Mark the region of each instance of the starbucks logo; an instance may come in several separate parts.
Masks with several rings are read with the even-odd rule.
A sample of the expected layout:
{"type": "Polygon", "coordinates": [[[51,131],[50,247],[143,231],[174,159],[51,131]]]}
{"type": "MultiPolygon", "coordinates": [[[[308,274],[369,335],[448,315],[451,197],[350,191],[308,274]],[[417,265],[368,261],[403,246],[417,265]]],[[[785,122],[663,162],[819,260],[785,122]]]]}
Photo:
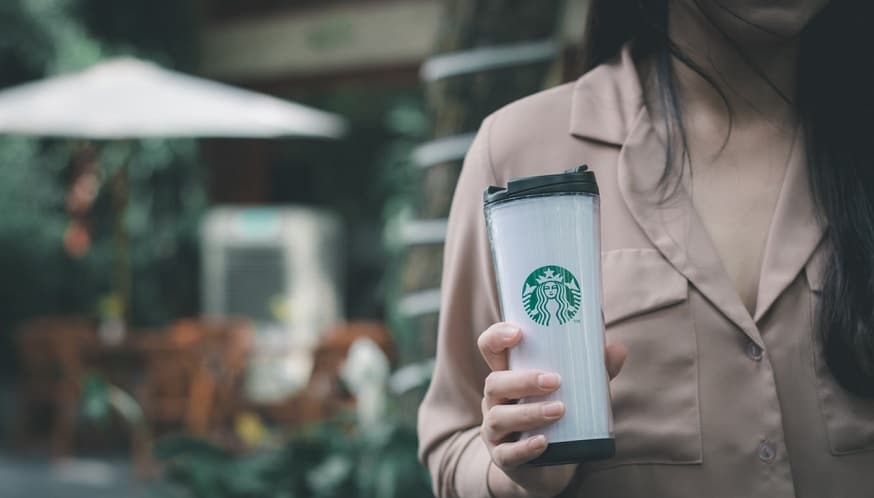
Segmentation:
{"type": "Polygon", "coordinates": [[[525,281],[522,292],[524,308],[530,318],[541,326],[548,326],[553,322],[553,318],[557,319],[558,323],[563,325],[575,317],[580,308],[581,294],[578,280],[570,271],[560,266],[548,265],[534,270],[525,281]]]}

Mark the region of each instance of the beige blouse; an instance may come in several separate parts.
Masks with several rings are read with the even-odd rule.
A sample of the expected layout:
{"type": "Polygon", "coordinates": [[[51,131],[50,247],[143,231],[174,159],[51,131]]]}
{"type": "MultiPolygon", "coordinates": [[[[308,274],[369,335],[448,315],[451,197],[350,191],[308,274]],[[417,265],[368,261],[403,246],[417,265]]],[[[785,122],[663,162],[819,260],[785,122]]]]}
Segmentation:
{"type": "Polygon", "coordinates": [[[643,101],[641,84],[628,50],[613,62],[599,67],[573,82],[518,101],[487,117],[467,157],[453,202],[446,247],[436,375],[419,412],[420,457],[430,470],[438,497],[488,497],[486,476],[491,460],[479,433],[483,385],[488,369],[475,346],[478,335],[501,317],[482,211],[482,191],[489,185],[504,185],[511,178],[554,173],[585,163],[595,170],[601,191],[604,308],[608,341],[623,342],[630,351],[624,369],[611,384],[617,453],[614,459],[582,465],[565,495],[592,498],[672,497],[874,498],[874,401],[856,398],[841,389],[825,367],[820,340],[812,316],[821,291],[824,255],[823,226],[817,222],[803,160],[789,163],[766,244],[754,317],[744,307],[684,189],[664,203],[655,187],[662,173],[665,153],[643,101]]]}

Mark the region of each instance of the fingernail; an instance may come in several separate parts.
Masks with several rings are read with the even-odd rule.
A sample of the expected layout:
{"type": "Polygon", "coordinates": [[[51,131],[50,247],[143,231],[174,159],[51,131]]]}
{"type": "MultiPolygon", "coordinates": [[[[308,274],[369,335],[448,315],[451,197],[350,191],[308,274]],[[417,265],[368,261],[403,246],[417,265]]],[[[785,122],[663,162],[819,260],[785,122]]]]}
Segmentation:
{"type": "Polygon", "coordinates": [[[519,329],[515,327],[508,327],[501,329],[500,333],[501,337],[504,341],[509,342],[515,339],[519,332],[519,329]]]}
{"type": "Polygon", "coordinates": [[[542,435],[538,435],[530,438],[528,444],[530,448],[534,450],[538,450],[547,447],[547,441],[546,437],[542,435]]]}
{"type": "Polygon", "coordinates": [[[554,373],[545,373],[539,375],[537,379],[538,386],[543,389],[555,389],[560,385],[561,379],[559,375],[554,373]]]}
{"type": "Polygon", "coordinates": [[[562,415],[563,411],[563,403],[557,401],[555,402],[551,402],[543,406],[542,411],[544,417],[549,418],[557,418],[562,415]]]}

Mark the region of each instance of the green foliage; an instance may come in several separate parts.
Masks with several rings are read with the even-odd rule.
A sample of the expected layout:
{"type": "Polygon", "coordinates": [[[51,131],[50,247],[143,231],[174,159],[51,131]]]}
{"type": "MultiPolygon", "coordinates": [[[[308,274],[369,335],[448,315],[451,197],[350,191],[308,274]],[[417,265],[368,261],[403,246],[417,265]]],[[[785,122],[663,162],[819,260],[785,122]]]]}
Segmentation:
{"type": "MultiPolygon", "coordinates": [[[[24,318],[39,314],[92,313],[100,296],[111,290],[111,271],[116,252],[113,240],[111,197],[107,183],[129,154],[131,143],[94,144],[101,149],[99,168],[100,190],[92,211],[94,225],[91,248],[83,258],[75,259],[65,252],[62,241],[70,219],[64,207],[71,157],[82,147],[82,142],[7,136],[0,136],[0,265],[0,329],[5,329],[24,318]]],[[[130,233],[134,284],[133,325],[143,326],[159,324],[194,311],[197,304],[197,224],[206,202],[196,145],[193,141],[150,140],[135,142],[137,151],[130,166],[131,197],[126,220],[130,233]]],[[[139,44],[146,47],[145,54],[167,61],[184,51],[177,46],[192,47],[190,32],[170,36],[169,29],[181,29],[185,21],[179,20],[151,33],[152,43],[147,40],[146,30],[140,31],[134,45],[112,37],[112,29],[126,13],[153,7],[153,2],[138,0],[119,3],[125,7],[110,9],[96,0],[5,0],[0,3],[0,63],[5,70],[0,75],[0,88],[89,66],[108,56],[127,53],[140,54],[139,44]]],[[[184,19],[191,7],[188,1],[174,7],[165,2],[161,17],[184,19]]]]}
{"type": "Polygon", "coordinates": [[[102,426],[107,424],[110,416],[113,412],[120,416],[127,424],[139,430],[144,430],[145,417],[141,407],[135,399],[125,391],[117,386],[110,384],[103,376],[96,373],[89,373],[84,377],[81,397],[79,404],[79,410],[83,417],[102,426]]]}
{"type": "Polygon", "coordinates": [[[88,374],[83,381],[82,393],[80,403],[80,411],[85,418],[102,425],[106,424],[111,413],[110,392],[109,385],[102,376],[94,374],[88,374]]]}
{"type": "Polygon", "coordinates": [[[384,241],[390,256],[385,274],[387,319],[394,339],[398,345],[402,364],[421,361],[425,358],[419,347],[420,342],[417,332],[397,310],[397,305],[403,294],[401,278],[406,260],[403,256],[406,248],[400,241],[402,225],[413,216],[414,209],[421,196],[418,178],[419,171],[412,161],[413,150],[427,139],[430,123],[422,101],[398,100],[387,115],[386,127],[394,133],[395,138],[388,144],[381,159],[381,181],[390,194],[383,209],[384,241]]]}
{"type": "Polygon", "coordinates": [[[3,52],[2,60],[14,62],[13,68],[27,69],[19,72],[11,71],[4,73],[5,78],[14,78],[13,81],[4,81],[5,85],[45,75],[81,69],[97,61],[108,53],[105,47],[87,33],[84,28],[70,13],[77,3],[73,0],[6,0],[0,8],[1,17],[0,26],[4,34],[0,48],[3,52]]]}
{"type": "Polygon", "coordinates": [[[431,496],[427,473],[416,459],[417,439],[414,430],[391,421],[376,429],[360,431],[342,417],[335,420],[314,425],[295,435],[282,447],[260,449],[247,454],[237,455],[200,439],[184,436],[163,440],[156,446],[155,455],[166,464],[165,479],[177,490],[175,494],[167,488],[154,491],[155,498],[182,496],[194,498],[365,498],[410,498],[431,496]]]}
{"type": "Polygon", "coordinates": [[[195,38],[198,32],[197,11],[200,2],[189,0],[76,0],[73,13],[91,33],[103,42],[125,52],[134,52],[165,65],[189,71],[196,65],[196,52],[197,44],[195,38]]]}

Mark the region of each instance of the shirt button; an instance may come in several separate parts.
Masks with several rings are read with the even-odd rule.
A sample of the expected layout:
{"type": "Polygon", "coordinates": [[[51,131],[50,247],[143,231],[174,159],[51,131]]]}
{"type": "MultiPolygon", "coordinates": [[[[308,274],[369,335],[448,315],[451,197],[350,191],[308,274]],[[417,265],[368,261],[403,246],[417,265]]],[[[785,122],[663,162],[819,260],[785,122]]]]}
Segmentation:
{"type": "Polygon", "coordinates": [[[766,463],[772,463],[775,459],[777,455],[777,450],[776,446],[773,442],[769,441],[762,441],[759,446],[758,451],[758,456],[760,460],[766,463]]]}
{"type": "Polygon", "coordinates": [[[762,348],[755,343],[751,341],[747,343],[746,350],[746,354],[751,360],[756,361],[761,361],[763,357],[763,352],[762,348]]]}

